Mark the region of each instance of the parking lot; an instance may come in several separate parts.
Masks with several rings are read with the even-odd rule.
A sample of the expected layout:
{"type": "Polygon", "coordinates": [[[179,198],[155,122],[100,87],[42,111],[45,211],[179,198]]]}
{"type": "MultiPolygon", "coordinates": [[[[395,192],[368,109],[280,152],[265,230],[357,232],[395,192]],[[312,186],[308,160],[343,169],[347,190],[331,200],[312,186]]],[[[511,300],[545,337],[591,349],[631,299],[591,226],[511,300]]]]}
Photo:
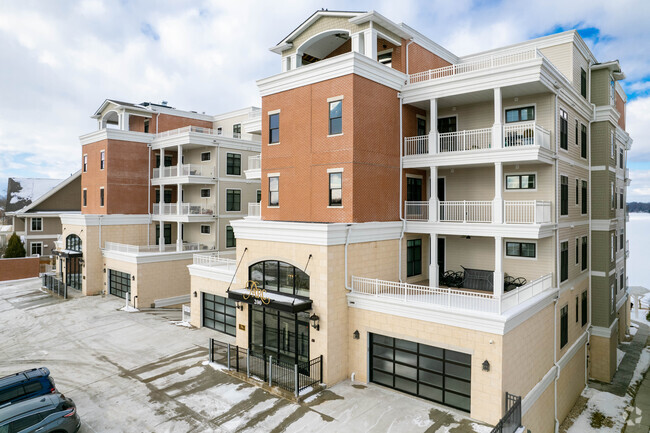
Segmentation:
{"type": "Polygon", "coordinates": [[[64,300],[42,292],[38,278],[0,284],[0,376],[39,366],[48,366],[60,392],[75,400],[82,422],[81,432],[231,432],[239,431],[338,432],[394,431],[399,432],[489,432],[491,428],[474,422],[459,412],[373,385],[340,383],[299,404],[282,399],[220,371],[219,366],[207,364],[207,344],[210,337],[227,341],[228,337],[208,329],[196,329],[177,325],[180,313],[176,311],[125,312],[119,310],[124,304],[123,300],[112,296],[76,297],[64,300]]]}

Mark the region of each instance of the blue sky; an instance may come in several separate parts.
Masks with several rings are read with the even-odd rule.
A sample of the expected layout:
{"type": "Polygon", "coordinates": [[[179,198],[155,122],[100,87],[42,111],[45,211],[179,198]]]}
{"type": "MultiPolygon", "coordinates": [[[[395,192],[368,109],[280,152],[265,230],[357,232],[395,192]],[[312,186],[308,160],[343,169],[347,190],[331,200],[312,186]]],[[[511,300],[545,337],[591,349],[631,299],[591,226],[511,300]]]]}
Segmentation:
{"type": "Polygon", "coordinates": [[[0,54],[3,61],[0,73],[0,194],[5,193],[7,177],[65,177],[79,168],[81,151],[78,136],[96,130],[96,122],[89,118],[106,97],[135,102],[167,100],[174,107],[214,114],[260,103],[255,80],[278,73],[280,69],[279,57],[268,50],[316,10],[325,7],[331,10],[376,10],[394,21],[406,23],[458,55],[469,54],[569,29],[577,28],[599,61],[619,60],[628,78],[622,83],[628,95],[628,130],[635,140],[629,158],[632,181],[628,200],[650,201],[650,119],[650,25],[650,2],[642,0],[628,1],[578,1],[554,0],[521,2],[468,0],[319,2],[308,0],[282,2],[254,1],[225,2],[193,0],[161,1],[114,1],[92,0],[45,2],[28,0],[19,2],[0,2],[0,54]]]}

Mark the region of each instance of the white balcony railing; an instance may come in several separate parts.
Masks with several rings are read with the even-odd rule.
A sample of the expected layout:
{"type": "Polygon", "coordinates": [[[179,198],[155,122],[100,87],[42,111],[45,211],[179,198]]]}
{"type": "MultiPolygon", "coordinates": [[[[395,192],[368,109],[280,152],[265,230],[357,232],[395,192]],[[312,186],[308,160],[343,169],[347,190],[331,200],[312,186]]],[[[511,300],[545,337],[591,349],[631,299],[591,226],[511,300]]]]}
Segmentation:
{"type": "Polygon", "coordinates": [[[552,288],[552,274],[548,274],[506,294],[500,299],[491,293],[483,293],[454,289],[432,287],[352,276],[351,293],[395,300],[408,304],[418,305],[427,304],[450,309],[477,311],[487,313],[500,314],[552,288]]]}
{"type": "Polygon", "coordinates": [[[625,257],[628,258],[629,258],[630,251],[629,246],[629,240],[626,240],[625,253],[625,257]]]}
{"type": "Polygon", "coordinates": [[[504,201],[504,219],[505,223],[520,224],[534,224],[551,223],[551,201],[539,201],[533,200],[531,201],[504,201]]]}
{"type": "Polygon", "coordinates": [[[105,242],[104,251],[109,251],[133,254],[148,253],[170,252],[185,251],[200,251],[208,248],[208,247],[198,243],[183,243],[179,249],[176,244],[169,244],[163,245],[162,250],[159,245],[134,245],[111,242],[105,242]]]}
{"type": "Polygon", "coordinates": [[[445,222],[481,223],[488,223],[492,222],[493,201],[440,201],[439,220],[445,222]]]}
{"type": "Polygon", "coordinates": [[[260,218],[261,214],[261,204],[259,203],[248,203],[248,215],[249,217],[260,218]]]}
{"type": "Polygon", "coordinates": [[[233,133],[231,132],[227,133],[222,129],[218,128],[214,129],[204,127],[194,126],[187,126],[179,128],[162,132],[156,134],[156,138],[161,138],[179,135],[185,133],[198,133],[203,134],[220,136],[230,138],[241,138],[241,133],[233,133]]]}
{"type": "Polygon", "coordinates": [[[261,167],[261,155],[257,155],[253,156],[249,156],[248,159],[248,168],[249,170],[260,169],[261,167]]]}
{"type": "Polygon", "coordinates": [[[213,167],[209,165],[195,164],[183,164],[179,173],[178,166],[172,166],[160,168],[153,168],[153,178],[184,176],[190,176],[213,177],[213,167]]]}
{"type": "MultiPolygon", "coordinates": [[[[437,134],[437,153],[489,150],[493,148],[493,127],[437,134]]],[[[519,122],[503,126],[503,146],[508,148],[528,146],[539,146],[550,150],[550,132],[541,127],[534,122],[519,122]]],[[[429,135],[404,137],[404,156],[425,155],[429,153],[429,135]]]]}
{"type": "Polygon", "coordinates": [[[405,201],[405,218],[408,220],[425,221],[429,221],[429,215],[430,201],[405,201]]]}
{"type": "Polygon", "coordinates": [[[214,205],[203,205],[195,203],[180,203],[180,213],[178,210],[178,203],[155,203],[153,207],[153,215],[212,215],[215,213],[215,209],[214,205]]]}
{"type": "Polygon", "coordinates": [[[195,254],[193,257],[193,264],[197,265],[213,267],[224,267],[225,269],[234,271],[236,267],[236,260],[235,251],[221,251],[217,252],[204,254],[195,254]]]}
{"type": "Polygon", "coordinates": [[[178,176],[178,166],[174,165],[174,166],[163,167],[159,168],[154,168],[153,171],[153,178],[174,177],[178,176]]]}
{"type": "Polygon", "coordinates": [[[629,179],[629,170],[627,167],[625,170],[625,179],[629,179]]]}
{"type": "Polygon", "coordinates": [[[491,147],[492,133],[492,128],[481,128],[483,129],[465,130],[456,132],[442,133],[438,134],[438,152],[460,152],[464,151],[489,149],[491,147]]]}
{"type": "Polygon", "coordinates": [[[440,68],[430,70],[409,75],[408,84],[413,84],[446,77],[450,77],[459,75],[517,63],[543,57],[537,49],[530,49],[528,50],[507,52],[496,55],[480,57],[473,60],[440,68]]]}

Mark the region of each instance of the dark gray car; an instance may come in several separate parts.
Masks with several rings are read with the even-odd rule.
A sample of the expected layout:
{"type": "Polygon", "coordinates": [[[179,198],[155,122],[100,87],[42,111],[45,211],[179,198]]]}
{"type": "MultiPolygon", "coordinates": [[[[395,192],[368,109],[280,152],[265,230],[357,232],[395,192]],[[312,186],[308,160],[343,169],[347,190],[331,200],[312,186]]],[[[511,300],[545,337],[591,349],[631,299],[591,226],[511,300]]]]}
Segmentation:
{"type": "Polygon", "coordinates": [[[0,433],[55,433],[76,433],[80,426],[80,419],[76,412],[76,406],[71,399],[66,398],[61,394],[57,393],[37,397],[17,402],[0,408],[0,433]]]}

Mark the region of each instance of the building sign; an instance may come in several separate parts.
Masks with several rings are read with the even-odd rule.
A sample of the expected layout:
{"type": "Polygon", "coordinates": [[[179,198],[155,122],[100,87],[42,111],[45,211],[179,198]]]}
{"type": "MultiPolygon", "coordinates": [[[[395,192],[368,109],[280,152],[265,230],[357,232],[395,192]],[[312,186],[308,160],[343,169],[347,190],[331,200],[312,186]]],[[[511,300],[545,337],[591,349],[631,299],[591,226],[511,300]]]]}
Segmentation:
{"type": "Polygon", "coordinates": [[[244,300],[248,300],[252,298],[254,304],[261,305],[268,305],[271,300],[266,295],[266,290],[258,288],[256,281],[249,280],[248,284],[247,284],[249,292],[247,294],[243,294],[242,296],[244,300]]]}

